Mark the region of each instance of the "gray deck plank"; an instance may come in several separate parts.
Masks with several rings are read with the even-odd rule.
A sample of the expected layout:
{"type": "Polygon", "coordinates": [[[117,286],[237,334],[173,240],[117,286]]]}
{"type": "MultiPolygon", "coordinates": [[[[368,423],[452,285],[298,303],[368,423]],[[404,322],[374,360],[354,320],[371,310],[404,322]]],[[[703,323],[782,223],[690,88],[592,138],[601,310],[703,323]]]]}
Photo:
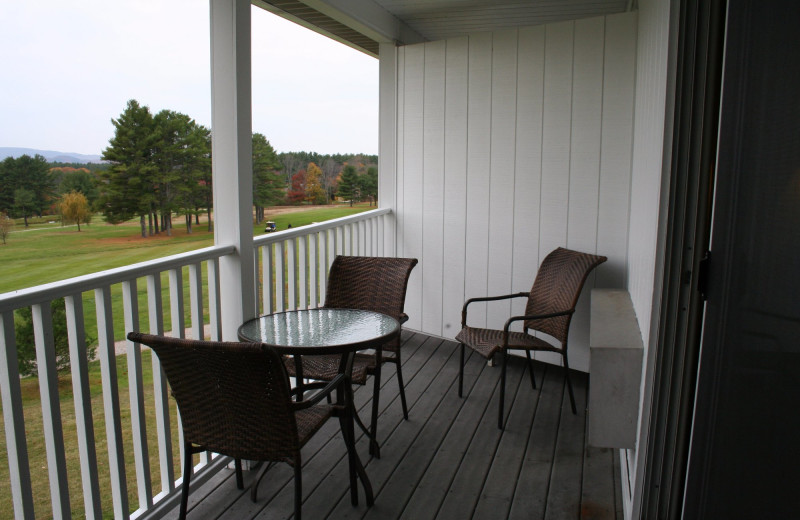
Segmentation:
{"type": "Polygon", "coordinates": [[[541,385],[544,381],[544,367],[536,364],[534,370],[540,386],[537,390],[532,389],[528,376],[523,376],[516,398],[507,414],[506,424],[497,451],[493,460],[472,520],[506,518],[510,510],[518,478],[529,439],[529,434],[539,401],[541,385]]]}
{"type": "MultiPolygon", "coordinates": [[[[498,397],[497,390],[492,397],[481,421],[459,467],[448,494],[439,511],[439,518],[446,519],[463,519],[471,516],[478,501],[487,475],[503,433],[497,426],[498,397]]],[[[522,380],[523,370],[509,370],[507,374],[506,389],[506,407],[515,400],[518,389],[522,380]]],[[[482,377],[498,378],[501,370],[497,367],[481,374],[482,377]]],[[[478,357],[477,361],[486,362],[478,357]]]]}
{"type": "Polygon", "coordinates": [[[541,379],[541,390],[538,407],[530,433],[527,447],[518,479],[513,502],[508,519],[526,520],[543,518],[545,514],[559,421],[562,407],[564,388],[562,371],[548,365],[541,379]]]}
{"type": "Polygon", "coordinates": [[[455,477],[459,466],[479,424],[492,399],[497,383],[494,372],[489,369],[481,357],[479,362],[466,363],[465,369],[466,373],[463,402],[455,419],[425,473],[418,483],[400,518],[419,519],[435,519],[455,477]],[[486,377],[480,375],[483,371],[490,372],[486,377]]]}
{"type": "MultiPolygon", "coordinates": [[[[580,374],[573,373],[576,407],[581,412],[576,415],[572,413],[570,408],[568,392],[564,392],[563,403],[559,425],[553,469],[551,476],[545,520],[579,519],[583,463],[585,443],[585,415],[587,388],[584,383],[580,388],[577,383],[580,374]]],[[[585,376],[579,379],[585,380],[585,376]]]]}
{"type": "MultiPolygon", "coordinates": [[[[431,399],[424,399],[428,394],[428,389],[447,360],[450,353],[441,348],[442,341],[429,337],[420,350],[432,350],[430,356],[412,379],[406,383],[406,393],[409,409],[409,421],[404,421],[400,406],[391,406],[382,409],[382,413],[379,419],[383,440],[381,447],[382,459],[370,459],[367,454],[368,446],[366,436],[362,435],[357,439],[357,449],[365,466],[376,496],[378,495],[381,485],[380,472],[381,468],[389,467],[392,454],[395,450],[394,445],[397,441],[393,433],[403,423],[404,428],[399,431],[407,431],[409,426],[424,419],[429,411],[425,408],[432,405],[431,399]]],[[[347,485],[347,461],[343,459],[336,464],[335,472],[342,476],[321,483],[314,494],[309,497],[304,505],[304,511],[307,506],[310,512],[310,518],[326,518],[330,516],[334,518],[355,517],[359,518],[364,515],[367,509],[362,494],[358,508],[351,505],[347,485]],[[330,515],[333,509],[337,511],[337,515],[330,515]]]]}
{"type": "MultiPolygon", "coordinates": [[[[531,389],[523,359],[510,360],[506,393],[507,426],[503,432],[496,428],[499,368],[489,368],[481,356],[470,355],[465,366],[465,398],[457,397],[458,349],[454,342],[404,331],[403,366],[410,420],[403,420],[395,372],[387,364],[382,383],[379,424],[382,459],[369,458],[366,437],[357,429],[357,449],[374,487],[376,504],[371,508],[365,507],[363,491],[359,486],[359,507],[350,505],[346,455],[337,419],[329,420],[303,449],[303,513],[305,518],[357,519],[463,519],[622,518],[618,451],[585,446],[585,408],[589,377],[573,371],[578,416],[572,416],[561,367],[535,363],[538,390],[531,389]]],[[[291,518],[293,514],[293,490],[292,469],[281,463],[270,470],[259,488],[259,501],[251,503],[248,489],[237,490],[232,470],[223,470],[190,494],[188,519],[256,519],[291,518]]],[[[372,380],[355,390],[355,404],[364,420],[371,414],[372,380]]],[[[258,472],[245,472],[246,487],[258,472]]],[[[164,518],[178,518],[176,507],[164,518]]]]}

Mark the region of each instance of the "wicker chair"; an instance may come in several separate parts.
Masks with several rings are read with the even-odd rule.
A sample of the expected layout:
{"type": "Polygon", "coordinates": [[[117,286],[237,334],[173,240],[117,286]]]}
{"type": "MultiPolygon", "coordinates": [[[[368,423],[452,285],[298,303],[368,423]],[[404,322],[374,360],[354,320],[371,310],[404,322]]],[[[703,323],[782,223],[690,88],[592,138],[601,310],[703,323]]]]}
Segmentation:
{"type": "Polygon", "coordinates": [[[343,436],[349,453],[351,498],[355,506],[357,502],[356,472],[363,479],[368,505],[372,505],[371,489],[356,456],[349,406],[317,404],[334,390],[344,391],[344,376],[335,378],[310,400],[297,402],[291,401],[289,381],[280,356],[267,345],[255,343],[216,342],[181,339],[131,332],[127,339],[151,347],[158,356],[181,414],[184,439],[185,459],[179,519],[185,520],[192,467],[192,453],[211,451],[235,458],[237,486],[243,488],[241,459],[270,462],[252,483],[251,500],[256,501],[258,484],[270,467],[276,462],[286,462],[293,466],[295,479],[294,514],[297,519],[301,518],[302,479],[301,474],[301,448],[332,414],[340,418],[343,436]]]}
{"type": "MultiPolygon", "coordinates": [[[[339,256],[334,259],[329,272],[324,308],[348,308],[380,312],[396,318],[402,325],[409,318],[403,311],[408,279],[413,268],[418,263],[417,259],[384,257],[339,256]]],[[[368,375],[374,375],[374,383],[370,432],[373,440],[370,444],[370,453],[379,457],[379,448],[377,444],[377,423],[380,383],[380,365],[387,362],[395,363],[403,414],[408,420],[408,413],[401,367],[400,336],[395,340],[382,346],[381,351],[372,354],[358,353],[353,360],[352,383],[364,385],[368,375]]],[[[341,356],[302,356],[302,377],[315,380],[328,381],[338,374],[341,356]]],[[[293,360],[286,359],[286,367],[289,375],[297,376],[293,360]]]]}
{"type": "Polygon", "coordinates": [[[462,329],[456,337],[460,347],[459,396],[463,394],[464,360],[465,347],[469,347],[487,359],[499,351],[502,355],[498,427],[503,429],[505,379],[506,375],[506,363],[509,349],[524,350],[527,358],[531,384],[536,387],[530,351],[545,351],[554,352],[562,356],[573,415],[577,412],[569,372],[567,344],[570,321],[585,281],[592,269],[606,261],[606,257],[583,253],[562,248],[558,248],[549,254],[542,262],[531,291],[500,296],[473,298],[466,301],[462,309],[462,329]],[[473,302],[502,300],[517,297],[528,297],[524,316],[513,316],[507,320],[502,330],[467,327],[467,306],[473,302]],[[532,335],[528,331],[538,331],[551,336],[561,343],[559,347],[532,335]],[[523,321],[523,332],[509,331],[510,326],[517,321],[523,321]]]}

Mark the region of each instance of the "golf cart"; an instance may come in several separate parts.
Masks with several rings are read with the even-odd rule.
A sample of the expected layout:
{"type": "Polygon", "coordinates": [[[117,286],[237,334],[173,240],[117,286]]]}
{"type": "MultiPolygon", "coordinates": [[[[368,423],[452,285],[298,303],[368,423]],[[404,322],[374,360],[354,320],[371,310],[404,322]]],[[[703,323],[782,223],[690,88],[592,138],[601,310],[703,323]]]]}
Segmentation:
{"type": "Polygon", "coordinates": [[[273,232],[277,230],[276,223],[273,221],[267,221],[265,224],[265,233],[269,233],[273,232]]]}

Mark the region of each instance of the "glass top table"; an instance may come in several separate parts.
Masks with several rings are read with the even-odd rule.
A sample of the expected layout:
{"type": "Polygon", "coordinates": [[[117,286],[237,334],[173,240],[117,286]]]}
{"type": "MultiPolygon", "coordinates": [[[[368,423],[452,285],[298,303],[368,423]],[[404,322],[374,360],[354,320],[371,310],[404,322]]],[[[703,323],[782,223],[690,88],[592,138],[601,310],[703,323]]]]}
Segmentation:
{"type": "Polygon", "coordinates": [[[398,334],[401,326],[397,320],[387,315],[371,311],[348,309],[320,309],[289,311],[265,315],[247,321],[238,330],[239,340],[265,343],[274,347],[277,351],[287,354],[342,354],[381,346],[398,334]]]}

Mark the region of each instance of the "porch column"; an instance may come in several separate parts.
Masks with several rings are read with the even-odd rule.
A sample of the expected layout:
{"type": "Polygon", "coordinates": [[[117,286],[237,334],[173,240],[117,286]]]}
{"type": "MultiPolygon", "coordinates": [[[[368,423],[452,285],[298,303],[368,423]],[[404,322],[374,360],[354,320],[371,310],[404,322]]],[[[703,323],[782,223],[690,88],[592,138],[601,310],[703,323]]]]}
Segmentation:
{"type": "Polygon", "coordinates": [[[220,278],[223,340],[235,341],[238,326],[245,320],[255,316],[255,293],[252,208],[251,40],[251,3],[247,0],[210,0],[212,131],[212,160],[215,245],[235,245],[236,253],[220,258],[220,278]]]}
{"type": "Polygon", "coordinates": [[[378,207],[390,207],[392,212],[384,229],[384,253],[387,257],[396,255],[397,247],[397,138],[397,105],[398,47],[393,43],[380,43],[379,48],[379,168],[378,207]]]}

